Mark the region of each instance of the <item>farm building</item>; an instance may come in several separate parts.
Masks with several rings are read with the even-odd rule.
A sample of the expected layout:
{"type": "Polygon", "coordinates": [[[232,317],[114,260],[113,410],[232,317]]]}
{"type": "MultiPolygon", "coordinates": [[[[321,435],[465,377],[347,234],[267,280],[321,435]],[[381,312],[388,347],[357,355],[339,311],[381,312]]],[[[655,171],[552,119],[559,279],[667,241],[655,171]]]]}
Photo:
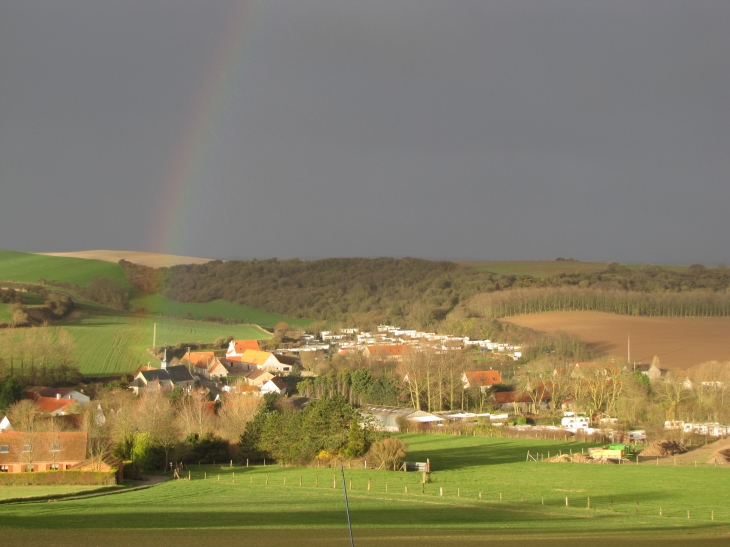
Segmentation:
{"type": "Polygon", "coordinates": [[[25,388],[24,392],[26,398],[33,400],[39,397],[56,398],[60,399],[73,400],[81,404],[86,404],[90,402],[90,397],[76,390],[65,388],[52,388],[46,387],[33,386],[25,388]]]}
{"type": "Polygon", "coordinates": [[[488,390],[493,386],[502,382],[501,376],[498,370],[487,370],[485,371],[480,371],[464,372],[462,376],[462,382],[465,389],[476,387],[483,392],[488,390]]]}
{"type": "Polygon", "coordinates": [[[274,353],[247,349],[242,355],[240,360],[242,364],[261,369],[268,370],[274,370],[280,372],[291,372],[293,365],[291,359],[281,356],[275,355],[274,353]]]}
{"type": "Polygon", "coordinates": [[[445,419],[432,413],[419,410],[398,407],[378,406],[365,406],[361,411],[374,417],[377,421],[379,426],[383,431],[396,432],[400,430],[400,424],[404,421],[414,423],[422,423],[441,422],[445,419]]]}
{"type": "Polygon", "coordinates": [[[0,472],[16,473],[21,472],[63,470],[69,469],[86,460],[87,432],[42,432],[28,433],[16,431],[5,431],[0,434],[0,472]]]}
{"type": "Polygon", "coordinates": [[[257,340],[232,340],[229,345],[226,355],[226,359],[233,362],[241,362],[241,358],[246,350],[260,351],[260,347],[257,340]]]}

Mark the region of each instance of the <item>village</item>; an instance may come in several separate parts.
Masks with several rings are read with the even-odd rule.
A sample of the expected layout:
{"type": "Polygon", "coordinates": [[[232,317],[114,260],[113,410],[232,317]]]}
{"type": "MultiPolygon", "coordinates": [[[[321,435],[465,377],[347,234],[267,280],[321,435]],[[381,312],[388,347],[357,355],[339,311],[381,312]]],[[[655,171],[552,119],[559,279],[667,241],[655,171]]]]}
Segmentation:
{"type": "MultiPolygon", "coordinates": [[[[670,385],[687,393],[696,388],[715,391],[725,389],[722,380],[705,380],[686,371],[678,375],[660,368],[658,357],[648,364],[618,367],[606,363],[573,363],[521,369],[522,350],[521,346],[380,325],[374,333],[348,328],[302,335],[297,342],[266,350],[259,340],[230,340],[224,350],[188,351],[168,362],[168,348],[149,348],[160,360],[138,368],[128,383],[117,385],[137,400],[159,398],[191,400],[200,421],[208,423],[225,409],[245,408],[248,414],[240,420],[219,460],[238,458],[236,444],[259,401],[272,396],[288,402],[290,409],[301,410],[310,403],[319,376],[317,364],[339,359],[353,366],[352,378],[362,371],[390,370],[396,377],[401,396],[393,405],[353,395],[357,388],[352,382],[339,391],[357,406],[362,419],[369,420],[381,432],[430,431],[477,426],[519,436],[529,432],[635,444],[647,442],[647,430],[636,426],[626,429],[614,413],[621,394],[617,387],[629,374],[642,376],[648,386],[670,385]],[[434,402],[431,391],[437,389],[429,374],[441,374],[439,389],[451,389],[450,402],[434,402]],[[592,399],[601,398],[605,403],[591,406],[577,396],[579,390],[593,391],[592,399]],[[451,370],[444,373],[444,363],[450,363],[451,370]]],[[[109,447],[93,448],[92,436],[107,423],[107,414],[121,413],[123,408],[107,399],[95,400],[80,389],[30,386],[23,390],[22,399],[0,420],[0,472],[7,473],[66,470],[106,472],[108,480],[123,481],[124,460],[109,447]]],[[[669,435],[728,436],[730,427],[716,422],[681,420],[675,415],[661,428],[669,435]]],[[[201,428],[195,438],[207,436],[212,429],[201,428]]],[[[196,428],[185,429],[187,439],[196,428]]]]}

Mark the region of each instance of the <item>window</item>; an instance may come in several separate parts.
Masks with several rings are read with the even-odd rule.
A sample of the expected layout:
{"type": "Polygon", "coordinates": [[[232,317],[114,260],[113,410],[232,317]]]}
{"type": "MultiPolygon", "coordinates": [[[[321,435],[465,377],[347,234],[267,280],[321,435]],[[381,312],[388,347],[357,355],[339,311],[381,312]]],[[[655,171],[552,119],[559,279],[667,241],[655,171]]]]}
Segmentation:
{"type": "Polygon", "coordinates": [[[0,453],[9,453],[9,445],[0,445],[0,453]]]}
{"type": "Polygon", "coordinates": [[[9,471],[9,467],[6,465],[0,465],[0,473],[8,473],[9,471]]]}
{"type": "Polygon", "coordinates": [[[23,445],[23,452],[26,453],[31,451],[31,445],[29,444],[25,444],[27,445],[23,445]]]}
{"type": "Polygon", "coordinates": [[[55,463],[51,464],[50,465],[50,470],[55,470],[53,471],[59,470],[59,464],[55,463]]]}
{"type": "Polygon", "coordinates": [[[58,443],[53,443],[51,446],[51,451],[54,452],[59,452],[60,450],[60,444],[58,443]]]}

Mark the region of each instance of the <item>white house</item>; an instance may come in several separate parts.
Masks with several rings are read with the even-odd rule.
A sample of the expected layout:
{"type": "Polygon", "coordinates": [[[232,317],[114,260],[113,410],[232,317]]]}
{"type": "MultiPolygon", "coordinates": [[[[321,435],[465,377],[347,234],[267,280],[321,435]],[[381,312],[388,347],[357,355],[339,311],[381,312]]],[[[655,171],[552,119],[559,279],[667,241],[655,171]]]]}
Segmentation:
{"type": "Polygon", "coordinates": [[[286,395],[287,387],[285,383],[282,379],[278,377],[274,377],[264,384],[261,388],[261,394],[274,393],[278,395],[286,395]]]}
{"type": "Polygon", "coordinates": [[[4,416],[2,420],[0,422],[0,432],[5,431],[13,431],[13,428],[7,416],[4,416]]]}

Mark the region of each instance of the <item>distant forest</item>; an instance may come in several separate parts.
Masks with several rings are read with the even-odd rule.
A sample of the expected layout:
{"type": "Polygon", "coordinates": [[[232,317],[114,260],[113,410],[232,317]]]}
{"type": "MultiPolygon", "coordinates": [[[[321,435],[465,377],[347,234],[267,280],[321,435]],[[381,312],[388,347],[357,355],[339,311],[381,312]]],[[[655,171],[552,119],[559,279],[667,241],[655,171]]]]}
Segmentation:
{"type": "Polygon", "coordinates": [[[728,288],[730,284],[730,271],[727,267],[708,268],[696,264],[682,272],[651,265],[633,269],[612,262],[601,272],[565,273],[540,279],[529,275],[510,276],[469,268],[445,261],[381,258],[374,259],[344,258],[312,261],[291,260],[215,261],[199,265],[184,265],[158,269],[139,265],[123,260],[119,262],[132,286],[146,294],[160,294],[181,302],[205,302],[221,299],[288,316],[363,324],[406,321],[423,326],[437,324],[458,307],[461,315],[468,308],[479,308],[477,316],[496,317],[518,313],[572,309],[590,309],[640,315],[729,315],[728,288]],[[473,300],[478,294],[503,292],[497,300],[473,300]],[[537,292],[512,291],[516,289],[543,289],[537,292]],[[592,297],[599,294],[606,296],[600,302],[592,297]]]}

